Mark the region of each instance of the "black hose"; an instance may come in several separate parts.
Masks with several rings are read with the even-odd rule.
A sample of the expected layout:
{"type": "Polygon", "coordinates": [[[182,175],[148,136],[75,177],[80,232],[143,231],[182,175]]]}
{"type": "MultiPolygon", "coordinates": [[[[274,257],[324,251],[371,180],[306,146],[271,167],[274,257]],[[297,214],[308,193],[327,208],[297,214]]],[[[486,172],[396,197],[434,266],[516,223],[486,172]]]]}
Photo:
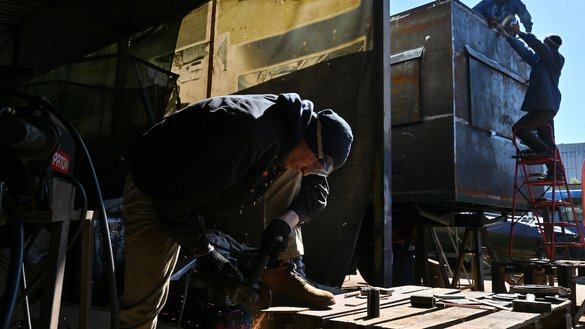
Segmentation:
{"type": "Polygon", "coordinates": [[[13,90],[9,90],[5,88],[0,88],[0,93],[4,93],[35,102],[42,105],[62,123],[72,136],[80,148],[90,169],[91,177],[96,193],[100,228],[102,231],[103,243],[105,247],[107,269],[109,273],[108,277],[110,301],[111,328],[117,329],[119,327],[118,320],[118,302],[114,263],[106,212],[101,190],[95,169],[88,150],[77,130],[65,116],[61,112],[56,110],[51,103],[43,98],[27,94],[23,92],[13,90]]]}
{"type": "Polygon", "coordinates": [[[10,325],[10,321],[13,313],[20,284],[20,280],[22,271],[22,265],[24,250],[24,235],[23,220],[19,213],[17,205],[10,198],[6,197],[2,200],[9,222],[10,231],[13,241],[13,247],[11,253],[8,276],[6,282],[5,290],[0,301],[0,305],[4,305],[0,309],[0,321],[1,329],[7,329],[10,325]]]}

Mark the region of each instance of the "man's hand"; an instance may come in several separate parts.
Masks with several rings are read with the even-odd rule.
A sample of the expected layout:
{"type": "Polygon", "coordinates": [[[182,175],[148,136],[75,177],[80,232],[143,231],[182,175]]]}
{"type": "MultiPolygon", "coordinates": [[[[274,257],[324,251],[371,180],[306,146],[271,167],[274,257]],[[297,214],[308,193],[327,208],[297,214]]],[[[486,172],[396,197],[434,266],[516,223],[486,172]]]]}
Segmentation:
{"type": "Polygon", "coordinates": [[[520,27],[518,23],[512,23],[510,26],[510,30],[514,35],[514,36],[518,34],[520,31],[520,27]]]}
{"type": "Polygon", "coordinates": [[[490,28],[494,28],[498,25],[497,18],[496,16],[490,16],[488,19],[488,25],[490,28]]]}
{"type": "Polygon", "coordinates": [[[228,287],[224,284],[227,282],[232,282],[236,281],[241,282],[243,281],[243,275],[224,257],[216,250],[214,249],[206,254],[197,258],[197,261],[195,267],[199,279],[210,285],[215,289],[225,289],[228,287]]]}
{"type": "Polygon", "coordinates": [[[270,253],[270,260],[276,260],[279,253],[285,249],[288,243],[288,238],[291,232],[291,228],[287,222],[279,218],[274,218],[270,223],[265,229],[262,235],[260,251],[261,256],[267,254],[265,253],[270,253]]]}

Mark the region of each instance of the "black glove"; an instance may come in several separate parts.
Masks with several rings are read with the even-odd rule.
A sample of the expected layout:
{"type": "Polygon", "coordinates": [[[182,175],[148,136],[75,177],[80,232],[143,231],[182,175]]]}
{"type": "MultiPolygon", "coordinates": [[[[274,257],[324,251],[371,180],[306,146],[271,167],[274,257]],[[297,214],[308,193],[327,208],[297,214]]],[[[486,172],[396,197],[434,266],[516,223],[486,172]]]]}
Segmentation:
{"type": "Polygon", "coordinates": [[[291,232],[291,229],[288,223],[283,220],[279,218],[274,218],[270,223],[265,229],[262,235],[260,250],[260,255],[270,254],[269,260],[275,260],[278,258],[278,254],[284,250],[285,250],[288,243],[288,238],[291,232]]]}
{"type": "Polygon", "coordinates": [[[242,274],[224,257],[215,249],[210,252],[196,259],[195,271],[196,271],[200,280],[208,284],[213,288],[226,290],[228,288],[225,283],[232,282],[242,282],[243,278],[242,274]]]}
{"type": "Polygon", "coordinates": [[[492,16],[488,17],[488,25],[490,28],[494,28],[498,25],[497,18],[496,16],[492,16]]]}

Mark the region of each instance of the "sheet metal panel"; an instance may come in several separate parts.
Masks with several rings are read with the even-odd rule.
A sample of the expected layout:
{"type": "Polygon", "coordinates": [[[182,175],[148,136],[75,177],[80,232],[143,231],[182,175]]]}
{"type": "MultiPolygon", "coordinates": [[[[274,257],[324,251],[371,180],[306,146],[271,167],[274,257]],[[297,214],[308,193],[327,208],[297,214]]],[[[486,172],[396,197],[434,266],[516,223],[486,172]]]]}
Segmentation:
{"type": "Polygon", "coordinates": [[[420,97],[418,119],[407,122],[399,120],[406,109],[397,101],[401,98],[416,98],[412,96],[394,96],[411,94],[411,81],[397,77],[395,72],[392,81],[392,115],[393,119],[392,136],[393,202],[442,202],[453,199],[454,185],[453,136],[453,89],[450,83],[452,74],[451,53],[451,14],[450,5],[442,4],[428,9],[424,6],[391,17],[391,54],[395,55],[423,47],[424,51],[421,58],[392,65],[392,70],[399,72],[406,71],[402,67],[406,65],[418,65],[419,78],[418,87],[420,97]]]}
{"type": "Polygon", "coordinates": [[[422,57],[393,64],[392,84],[393,103],[392,151],[393,155],[393,201],[397,203],[441,205],[455,209],[511,209],[514,178],[514,168],[511,126],[521,115],[519,110],[523,97],[529,70],[503,38],[487,27],[484,19],[458,0],[430,3],[391,17],[392,37],[391,54],[395,55],[423,48],[422,57]],[[417,117],[412,114],[415,107],[420,109],[417,117]],[[417,73],[421,79],[417,82],[413,80],[417,73]],[[404,100],[410,100],[411,104],[406,105],[404,100]]]}
{"type": "Polygon", "coordinates": [[[421,120],[420,109],[421,105],[420,82],[420,76],[421,72],[420,67],[420,61],[423,54],[424,48],[419,48],[413,50],[404,52],[391,56],[391,63],[392,67],[391,74],[391,83],[395,86],[401,86],[398,88],[391,88],[391,99],[393,111],[391,120],[393,125],[413,122],[417,122],[421,120]]]}

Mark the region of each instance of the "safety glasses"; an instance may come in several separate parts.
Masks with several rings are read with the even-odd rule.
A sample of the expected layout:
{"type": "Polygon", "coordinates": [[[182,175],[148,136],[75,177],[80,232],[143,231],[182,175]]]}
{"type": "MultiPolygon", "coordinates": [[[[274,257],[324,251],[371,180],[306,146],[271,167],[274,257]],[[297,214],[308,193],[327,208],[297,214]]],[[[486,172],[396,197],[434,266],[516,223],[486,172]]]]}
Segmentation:
{"type": "Polygon", "coordinates": [[[315,154],[315,156],[318,161],[318,165],[313,166],[309,172],[309,174],[322,176],[326,177],[333,171],[334,167],[334,160],[329,156],[323,153],[322,128],[321,123],[318,119],[317,121],[317,140],[318,154],[315,154]]]}

